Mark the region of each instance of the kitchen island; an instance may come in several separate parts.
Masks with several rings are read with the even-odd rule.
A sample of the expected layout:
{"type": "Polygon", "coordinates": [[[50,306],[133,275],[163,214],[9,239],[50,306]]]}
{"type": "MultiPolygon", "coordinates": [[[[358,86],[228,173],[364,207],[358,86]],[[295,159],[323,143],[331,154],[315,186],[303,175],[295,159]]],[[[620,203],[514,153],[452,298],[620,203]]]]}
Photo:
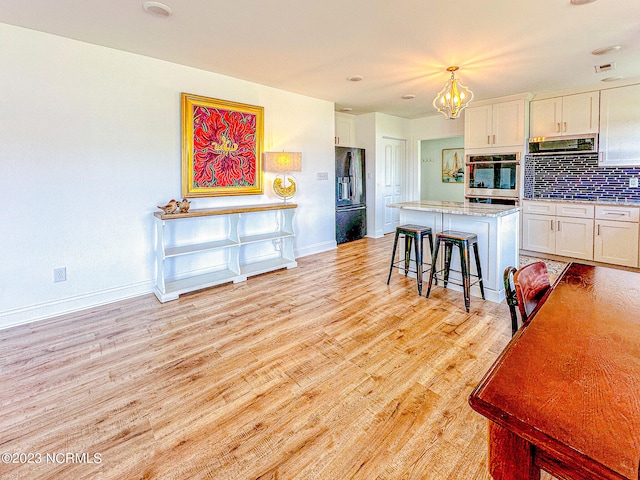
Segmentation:
{"type": "MultiPolygon", "coordinates": [[[[400,224],[415,224],[431,227],[435,239],[435,234],[447,230],[454,230],[475,233],[478,237],[478,244],[486,299],[498,303],[504,299],[505,295],[503,280],[503,272],[508,265],[518,267],[519,254],[520,208],[512,205],[485,204],[460,202],[419,200],[419,201],[403,202],[389,205],[390,208],[400,208],[399,217],[400,224]]],[[[457,282],[461,282],[459,253],[454,249],[451,266],[451,279],[457,282]]],[[[480,296],[479,286],[473,286],[470,293],[475,296],[480,296]]],[[[447,288],[462,291],[462,287],[450,283],[447,288]]],[[[424,262],[431,262],[431,256],[425,253],[424,262]]],[[[443,260],[444,255],[439,255],[439,262],[443,260]]],[[[472,273],[476,273],[473,266],[472,273]]],[[[440,288],[434,285],[433,289],[440,288]]]]}

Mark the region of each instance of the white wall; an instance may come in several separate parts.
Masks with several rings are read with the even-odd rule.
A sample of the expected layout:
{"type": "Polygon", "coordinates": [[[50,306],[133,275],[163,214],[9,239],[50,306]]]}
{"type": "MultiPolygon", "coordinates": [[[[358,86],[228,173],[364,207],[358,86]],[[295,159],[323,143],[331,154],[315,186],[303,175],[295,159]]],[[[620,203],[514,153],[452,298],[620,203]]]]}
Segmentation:
{"type": "MultiPolygon", "coordinates": [[[[185,92],[265,107],[265,149],[303,151],[303,171],[296,175],[300,190],[294,201],[300,205],[293,224],[297,232],[296,251],[298,256],[335,248],[334,185],[333,104],[212,73],[11,26],[0,24],[0,157],[1,161],[0,188],[4,198],[0,234],[0,327],[16,324],[150,292],[154,281],[154,235],[152,217],[156,207],[181,194],[180,92],[185,92]],[[68,281],[53,284],[53,268],[66,266],[68,281]],[[316,181],[316,172],[329,172],[329,181],[316,181]]],[[[269,187],[273,176],[265,175],[265,195],[193,199],[192,208],[279,201],[269,187]]]]}
{"type": "Polygon", "coordinates": [[[446,119],[441,115],[424,117],[417,119],[411,121],[411,130],[412,138],[417,141],[445,138],[464,135],[464,117],[465,111],[463,111],[461,118],[450,120],[446,119]]]}

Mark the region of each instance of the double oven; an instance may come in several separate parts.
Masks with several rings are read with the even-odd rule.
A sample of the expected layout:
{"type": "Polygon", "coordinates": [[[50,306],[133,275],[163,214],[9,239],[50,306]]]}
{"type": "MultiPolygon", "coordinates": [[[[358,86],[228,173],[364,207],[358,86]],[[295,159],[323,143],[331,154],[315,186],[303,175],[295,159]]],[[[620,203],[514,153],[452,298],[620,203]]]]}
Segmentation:
{"type": "Polygon", "coordinates": [[[481,203],[506,204],[517,205],[520,192],[520,166],[521,156],[519,152],[500,154],[467,154],[465,165],[465,197],[467,201],[481,203]]]}

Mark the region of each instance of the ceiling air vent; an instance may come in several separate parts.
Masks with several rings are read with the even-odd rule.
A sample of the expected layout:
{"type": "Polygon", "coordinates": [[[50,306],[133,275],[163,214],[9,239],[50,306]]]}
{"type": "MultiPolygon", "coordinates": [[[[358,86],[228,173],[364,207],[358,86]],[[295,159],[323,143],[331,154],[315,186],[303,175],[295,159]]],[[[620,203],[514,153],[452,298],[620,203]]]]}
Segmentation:
{"type": "Polygon", "coordinates": [[[610,71],[615,70],[615,61],[610,63],[599,65],[594,66],[596,73],[606,72],[610,71]]]}

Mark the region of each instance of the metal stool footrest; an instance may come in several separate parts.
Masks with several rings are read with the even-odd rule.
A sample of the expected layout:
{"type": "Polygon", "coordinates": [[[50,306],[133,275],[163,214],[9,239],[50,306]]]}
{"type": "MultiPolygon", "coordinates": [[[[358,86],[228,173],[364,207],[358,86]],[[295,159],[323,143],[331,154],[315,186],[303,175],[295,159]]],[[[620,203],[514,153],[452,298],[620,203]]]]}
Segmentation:
{"type": "MultiPolygon", "coordinates": [[[[464,287],[464,283],[460,283],[457,279],[453,279],[449,278],[445,281],[446,267],[435,271],[433,279],[435,284],[438,285],[437,281],[441,280],[444,284],[445,289],[447,284],[451,284],[464,287]]],[[[482,278],[475,274],[469,274],[470,278],[475,278],[475,281],[471,281],[469,285],[470,286],[478,285],[482,282],[482,278]]],[[[458,273],[462,275],[462,271],[450,269],[448,273],[458,273]]]]}
{"type": "Polygon", "coordinates": [[[446,289],[448,283],[464,287],[463,288],[464,299],[466,312],[469,312],[470,302],[470,286],[478,283],[483,300],[485,298],[480,259],[478,249],[478,239],[476,234],[472,233],[451,230],[447,230],[437,234],[433,251],[432,260],[432,265],[426,297],[429,297],[432,285],[435,279],[436,285],[438,279],[442,280],[446,289]],[[462,280],[460,284],[455,278],[453,282],[449,278],[453,247],[457,247],[460,254],[460,263],[461,271],[452,270],[461,274],[462,280]],[[444,268],[438,270],[436,266],[440,243],[444,243],[445,253],[444,268]],[[475,275],[470,272],[470,268],[471,260],[470,256],[471,250],[473,251],[477,274],[475,275]],[[471,282],[472,277],[477,279],[474,283],[471,282]]]}
{"type": "Polygon", "coordinates": [[[409,272],[416,274],[418,293],[422,295],[423,274],[430,270],[428,262],[425,266],[422,259],[423,249],[423,240],[425,236],[428,238],[431,249],[433,252],[433,241],[431,228],[425,226],[410,224],[396,227],[393,249],[387,282],[387,286],[390,282],[391,276],[394,268],[403,269],[406,277],[409,272]],[[405,256],[396,261],[396,253],[399,236],[404,236],[405,242],[405,256]],[[414,242],[415,256],[414,260],[415,268],[411,267],[412,260],[411,257],[411,243],[414,242]]]}

